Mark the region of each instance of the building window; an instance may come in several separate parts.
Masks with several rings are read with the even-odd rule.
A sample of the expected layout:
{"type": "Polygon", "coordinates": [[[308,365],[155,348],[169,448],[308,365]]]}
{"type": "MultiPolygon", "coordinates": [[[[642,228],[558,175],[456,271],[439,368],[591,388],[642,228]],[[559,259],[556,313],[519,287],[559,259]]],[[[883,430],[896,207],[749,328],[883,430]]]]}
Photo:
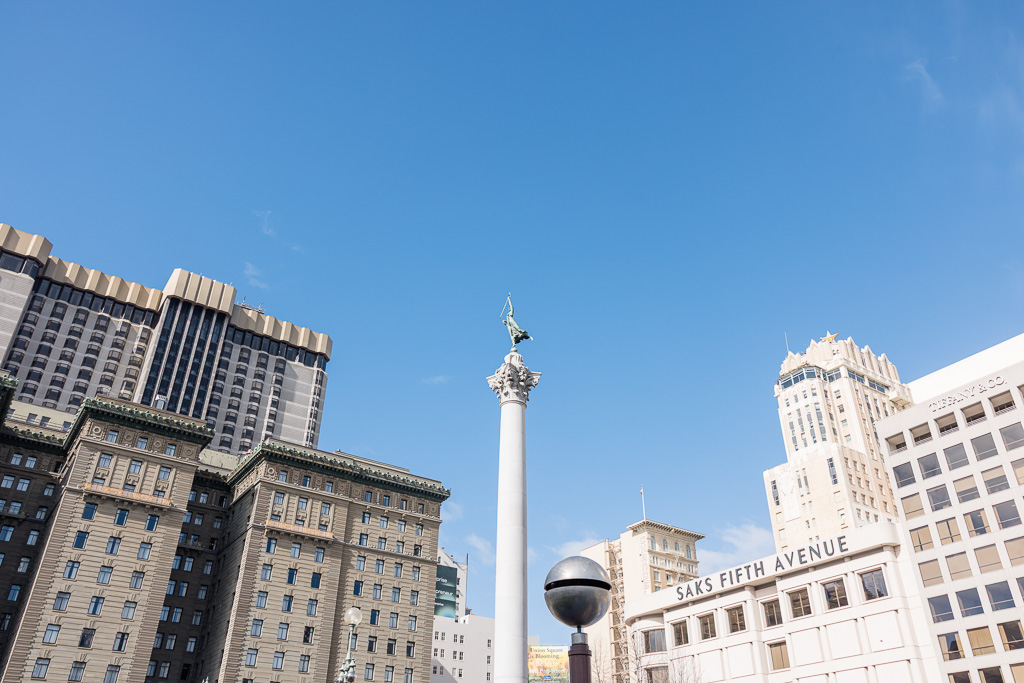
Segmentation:
{"type": "Polygon", "coordinates": [[[51,660],[47,658],[37,658],[32,673],[32,678],[45,678],[47,674],[48,668],[51,660]]]}
{"type": "Polygon", "coordinates": [[[923,505],[919,494],[912,494],[912,495],[902,498],[901,502],[903,507],[905,519],[909,520],[924,515],[924,510],[923,505]]]}
{"type": "Polygon", "coordinates": [[[883,597],[888,595],[883,573],[881,569],[877,569],[860,575],[865,597],[865,600],[872,600],[883,597]]]}
{"type": "Polygon", "coordinates": [[[994,505],[993,507],[1000,529],[1009,528],[1021,524],[1021,519],[1014,500],[1010,500],[994,505]]]}
{"type": "Polygon", "coordinates": [[[958,525],[955,518],[944,520],[935,523],[941,544],[944,545],[962,540],[958,529],[958,525]]]}
{"type": "Polygon", "coordinates": [[[956,592],[961,614],[965,617],[983,613],[984,609],[978,592],[976,588],[971,588],[956,592]]]}
{"type": "Polygon", "coordinates": [[[100,615],[104,601],[104,597],[94,596],[91,599],[90,604],[88,610],[88,615],[100,615]]]}
{"type": "Polygon", "coordinates": [[[58,592],[53,605],[53,611],[66,611],[71,593],[65,592],[58,592]]]}
{"type": "Polygon", "coordinates": [[[932,511],[936,511],[952,506],[946,485],[940,485],[927,491],[930,506],[932,511]]]}
{"type": "Polygon", "coordinates": [[[372,681],[374,673],[374,664],[370,663],[366,663],[364,671],[364,680],[372,681]]]}
{"type": "Polygon", "coordinates": [[[1003,646],[1006,651],[1016,650],[1024,648],[1024,632],[1022,629],[1020,621],[1013,621],[999,624],[998,626],[1003,646]]]}
{"type": "Polygon", "coordinates": [[[698,618],[700,627],[701,639],[704,640],[716,637],[716,631],[714,617],[714,613],[702,615],[698,618]]]}
{"type": "Polygon", "coordinates": [[[665,633],[663,629],[657,629],[655,630],[643,631],[643,644],[645,653],[658,652],[666,651],[665,637],[665,633]]]}
{"type": "Polygon", "coordinates": [[[983,626],[976,628],[967,630],[968,640],[971,646],[973,655],[978,656],[996,652],[990,630],[987,626],[983,626]]]}
{"type": "MultiPolygon", "coordinates": [[[[683,620],[672,624],[674,639],[677,646],[688,644],[689,640],[688,635],[687,621],[683,620]]],[[[488,664],[490,658],[488,655],[488,664]]]]}
{"type": "Polygon", "coordinates": [[[75,540],[73,542],[73,547],[79,549],[84,549],[89,536],[88,532],[79,531],[76,534],[75,540]]]}
{"type": "Polygon", "coordinates": [[[932,616],[933,622],[938,623],[945,621],[952,620],[954,617],[949,599],[947,595],[940,595],[928,599],[929,609],[932,616]]]}
{"type": "Polygon", "coordinates": [[[119,632],[116,633],[112,650],[115,651],[122,652],[126,650],[128,638],[129,633],[119,632]]]}
{"type": "Polygon", "coordinates": [[[791,606],[793,618],[803,617],[812,614],[811,610],[808,589],[804,588],[788,594],[791,606]]]}
{"type": "Polygon", "coordinates": [[[57,642],[57,638],[59,634],[61,626],[56,624],[49,624],[46,628],[42,640],[42,642],[46,644],[52,644],[57,642]]]}
{"type": "Polygon", "coordinates": [[[128,518],[129,511],[125,509],[118,509],[115,515],[114,524],[118,526],[125,526],[128,518]]]}
{"type": "Polygon", "coordinates": [[[946,634],[939,634],[938,639],[941,653],[944,660],[948,661],[960,659],[964,657],[963,650],[959,640],[958,633],[954,632],[946,634]]]}
{"type": "Polygon", "coordinates": [[[1014,602],[1013,597],[1007,582],[1001,582],[985,586],[988,595],[991,607],[993,611],[1014,608],[1014,602]]]}
{"type": "Polygon", "coordinates": [[[782,641],[768,644],[768,650],[771,670],[776,671],[790,668],[790,664],[789,659],[787,645],[785,641],[782,641]]]}
{"type": "Polygon", "coordinates": [[[742,605],[741,605],[727,609],[726,612],[728,619],[730,633],[737,633],[746,630],[744,611],[742,605]]]}
{"type": "Polygon", "coordinates": [[[765,627],[771,627],[779,625],[783,623],[781,607],[778,599],[762,603],[765,619],[765,627]]]}
{"type": "Polygon", "coordinates": [[[970,538],[988,533],[990,529],[987,520],[987,516],[984,509],[980,509],[972,512],[966,513],[964,518],[970,538]]]}

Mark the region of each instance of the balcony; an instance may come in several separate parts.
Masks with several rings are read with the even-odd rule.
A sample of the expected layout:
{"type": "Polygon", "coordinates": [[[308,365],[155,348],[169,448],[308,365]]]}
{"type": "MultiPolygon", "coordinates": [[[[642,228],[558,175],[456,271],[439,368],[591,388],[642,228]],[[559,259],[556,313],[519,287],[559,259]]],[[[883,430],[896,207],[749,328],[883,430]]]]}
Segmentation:
{"type": "Polygon", "coordinates": [[[143,503],[170,509],[174,507],[170,501],[166,498],[152,495],[135,491],[128,491],[114,487],[89,483],[85,483],[82,487],[85,491],[116,498],[132,500],[143,503]]]}
{"type": "Polygon", "coordinates": [[[334,540],[334,535],[330,532],[321,530],[307,526],[303,526],[272,520],[267,520],[265,524],[267,528],[271,528],[296,534],[307,536],[311,536],[328,540],[334,540]]]}

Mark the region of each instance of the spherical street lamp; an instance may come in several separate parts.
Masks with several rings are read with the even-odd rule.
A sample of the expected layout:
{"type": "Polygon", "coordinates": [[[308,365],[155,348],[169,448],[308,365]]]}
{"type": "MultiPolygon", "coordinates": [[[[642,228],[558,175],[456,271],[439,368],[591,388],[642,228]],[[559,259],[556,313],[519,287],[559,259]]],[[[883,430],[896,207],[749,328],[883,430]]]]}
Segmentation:
{"type": "Polygon", "coordinates": [[[334,683],[354,683],[356,678],[355,669],[355,661],[352,655],[352,638],[356,626],[361,623],[362,617],[361,609],[354,606],[347,609],[343,616],[344,623],[349,625],[348,649],[346,657],[340,669],[337,677],[334,683]]]}
{"type": "Polygon", "coordinates": [[[575,555],[558,562],[549,572],[545,580],[545,601],[552,615],[561,622],[577,629],[572,635],[569,653],[570,683],[590,683],[590,660],[591,654],[583,628],[592,625],[601,619],[610,607],[611,599],[611,583],[605,570],[593,560],[575,555]]]}

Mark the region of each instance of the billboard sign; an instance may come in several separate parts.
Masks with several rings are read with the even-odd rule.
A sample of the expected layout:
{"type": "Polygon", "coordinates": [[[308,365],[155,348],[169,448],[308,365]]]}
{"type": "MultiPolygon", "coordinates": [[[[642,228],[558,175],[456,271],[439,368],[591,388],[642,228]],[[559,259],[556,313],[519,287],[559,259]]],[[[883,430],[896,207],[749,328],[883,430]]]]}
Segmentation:
{"type": "Polygon", "coordinates": [[[453,618],[457,617],[456,610],[457,568],[437,565],[434,610],[434,615],[453,618]]]}
{"type": "Polygon", "coordinates": [[[528,653],[528,677],[529,683],[569,683],[568,658],[568,646],[529,646],[528,653]]]}

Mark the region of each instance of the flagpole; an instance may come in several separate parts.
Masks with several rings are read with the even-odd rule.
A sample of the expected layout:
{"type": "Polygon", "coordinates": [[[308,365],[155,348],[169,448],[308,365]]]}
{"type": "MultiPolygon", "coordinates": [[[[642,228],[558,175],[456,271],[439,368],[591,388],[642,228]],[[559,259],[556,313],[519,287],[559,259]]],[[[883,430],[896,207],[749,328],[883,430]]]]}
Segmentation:
{"type": "Polygon", "coordinates": [[[644,495],[643,487],[641,484],[641,488],[640,490],[642,503],[643,515],[643,520],[646,521],[646,511],[644,495]]]}

